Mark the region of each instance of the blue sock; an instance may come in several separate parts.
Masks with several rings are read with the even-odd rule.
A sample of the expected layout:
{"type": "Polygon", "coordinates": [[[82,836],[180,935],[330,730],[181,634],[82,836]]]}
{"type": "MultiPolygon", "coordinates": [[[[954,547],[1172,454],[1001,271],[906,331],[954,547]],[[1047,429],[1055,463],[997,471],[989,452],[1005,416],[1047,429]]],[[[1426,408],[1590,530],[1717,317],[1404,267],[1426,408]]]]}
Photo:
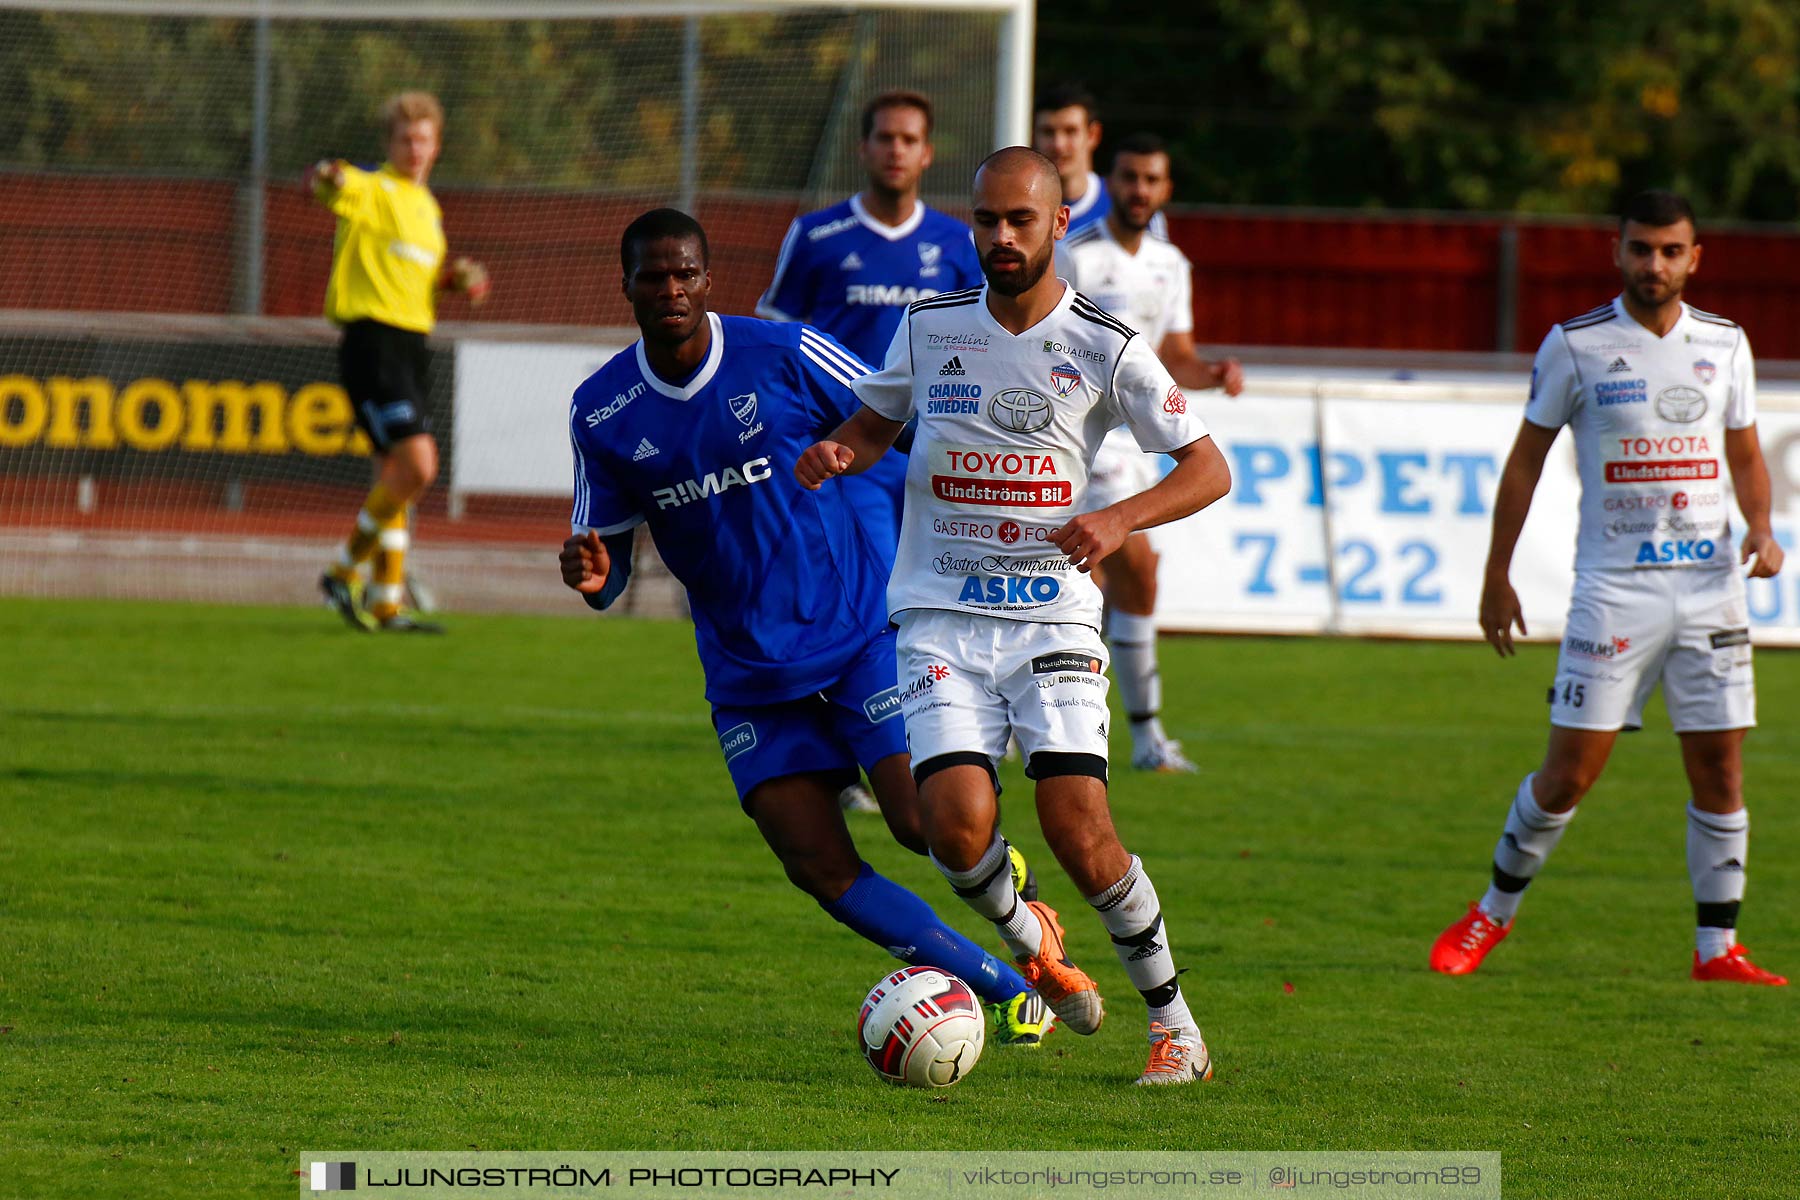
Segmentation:
{"type": "Polygon", "coordinates": [[[988,1003],[1004,1002],[1029,987],[1013,967],[997,959],[940,921],[927,903],[912,892],[879,875],[865,862],[856,881],[837,901],[821,906],[836,920],[908,964],[933,966],[960,977],[988,1003]]]}

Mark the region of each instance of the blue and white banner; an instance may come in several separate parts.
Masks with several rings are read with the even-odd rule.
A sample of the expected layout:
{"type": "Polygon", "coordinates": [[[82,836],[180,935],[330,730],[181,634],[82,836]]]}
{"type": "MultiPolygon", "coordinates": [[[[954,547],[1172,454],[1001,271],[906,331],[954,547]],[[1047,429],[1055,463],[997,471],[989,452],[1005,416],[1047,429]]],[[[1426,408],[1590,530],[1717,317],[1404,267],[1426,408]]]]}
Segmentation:
{"type": "MultiPolygon", "coordinates": [[[[1205,392],[1203,414],[1233,469],[1233,493],[1212,508],[1160,531],[1159,624],[1170,631],[1333,632],[1393,636],[1480,638],[1476,616],[1499,474],[1522,418],[1524,381],[1503,379],[1412,383],[1322,379],[1255,381],[1236,401],[1205,392]]],[[[1565,434],[1549,454],[1511,572],[1534,640],[1553,640],[1561,635],[1570,595],[1579,492],[1572,441],[1565,434]]],[[[1800,540],[1800,393],[1763,392],[1758,425],[1773,484],[1775,531],[1791,553],[1800,540]]],[[[1800,559],[1773,581],[1751,581],[1748,599],[1759,643],[1800,645],[1800,559]]]]}

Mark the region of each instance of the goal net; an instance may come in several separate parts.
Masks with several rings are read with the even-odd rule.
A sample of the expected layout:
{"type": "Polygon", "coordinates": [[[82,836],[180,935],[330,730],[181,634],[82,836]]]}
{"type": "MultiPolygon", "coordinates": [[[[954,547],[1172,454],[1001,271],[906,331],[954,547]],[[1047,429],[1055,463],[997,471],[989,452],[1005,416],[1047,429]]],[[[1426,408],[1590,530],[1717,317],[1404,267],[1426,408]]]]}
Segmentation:
{"type": "Polygon", "coordinates": [[[862,186],[855,150],[861,105],[880,91],[903,86],[929,94],[939,112],[927,201],[959,213],[978,159],[1025,132],[1031,0],[891,3],[642,3],[593,0],[46,0],[0,9],[0,593],[286,602],[316,599],[315,578],[348,530],[371,478],[370,452],[337,379],[335,331],[320,317],[335,221],[301,189],[304,168],[325,156],[373,165],[385,154],[377,115],[385,97],[412,88],[436,92],[446,111],[442,156],[432,176],[452,253],[482,260],[493,276],[492,300],[477,311],[459,296],[441,298],[427,406],[442,458],[438,481],[416,506],[413,563],[443,601],[457,607],[569,609],[552,561],[569,513],[567,402],[574,385],[635,336],[619,285],[617,236],[644,209],[671,204],[695,213],[710,234],[717,311],[748,314],[768,281],[787,222],[862,186]]]}

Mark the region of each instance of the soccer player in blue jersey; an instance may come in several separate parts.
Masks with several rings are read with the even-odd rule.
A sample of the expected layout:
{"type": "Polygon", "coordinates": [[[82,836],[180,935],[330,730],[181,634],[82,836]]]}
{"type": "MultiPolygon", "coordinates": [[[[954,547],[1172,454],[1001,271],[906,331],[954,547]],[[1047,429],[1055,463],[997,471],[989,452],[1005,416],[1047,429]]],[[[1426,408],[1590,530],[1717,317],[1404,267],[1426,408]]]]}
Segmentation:
{"type": "MultiPolygon", "coordinates": [[[[981,274],[968,225],[926,206],[919,197],[921,179],[933,160],[933,109],[927,96],[897,89],[872,98],[862,111],[859,155],[868,177],[863,191],[836,205],[796,218],[787,231],[771,283],[757,305],[757,315],[773,320],[805,322],[833,337],[865,362],[881,362],[908,303],[980,284],[981,274]]],[[[904,453],[888,456],[863,475],[846,479],[847,495],[892,557],[898,541],[906,468],[904,453]]],[[[847,811],[873,812],[877,806],[863,787],[852,785],[840,797],[847,811]]]]}
{"type": "MultiPolygon", "coordinates": [[[[1064,204],[1070,209],[1067,236],[1072,236],[1092,225],[1104,221],[1112,210],[1107,181],[1093,169],[1095,156],[1104,132],[1096,99],[1088,89],[1078,83],[1057,83],[1044,87],[1035,98],[1032,128],[1032,147],[1055,164],[1062,184],[1064,204]]],[[[1159,211],[1151,215],[1149,229],[1154,236],[1168,240],[1167,218],[1159,211]]]]}
{"type": "Polygon", "coordinates": [[[1104,220],[1110,210],[1105,180],[1093,170],[1094,157],[1101,141],[1103,129],[1095,98],[1084,86],[1072,83],[1058,83],[1044,87],[1035,99],[1032,129],[1032,147],[1055,163],[1063,188],[1063,200],[1070,210],[1068,232],[1071,236],[1089,225],[1104,220]]]}
{"type": "MultiPolygon", "coordinates": [[[[924,204],[919,196],[921,178],[932,162],[933,111],[929,99],[913,91],[889,91],[873,98],[862,112],[859,154],[868,175],[863,191],[834,206],[796,218],[784,238],[772,281],[757,305],[757,315],[773,320],[806,322],[831,335],[865,362],[880,362],[908,305],[920,299],[979,285],[982,280],[969,226],[924,204]]],[[[850,483],[852,500],[878,530],[897,544],[906,466],[905,456],[896,454],[850,483]]]]}
{"type": "Polygon", "coordinates": [[[687,590],[714,726],[741,803],[793,882],[840,922],[904,961],[934,966],[960,976],[996,1010],[1001,1041],[1034,1045],[1049,1028],[1047,1009],[1018,973],[943,924],[924,901],[861,861],[838,806],[837,793],[862,767],[869,772],[894,837],[916,853],[925,853],[896,685],[896,653],[883,599],[891,566],[843,496],[803,491],[792,478],[799,453],[860,406],[849,384],[870,370],[842,346],[808,326],[711,314],[707,238],[692,216],[658,208],[631,222],[620,240],[624,285],[642,340],[615,356],[576,390],[570,415],[575,464],[572,533],[561,550],[562,578],[595,608],[607,607],[629,579],[631,531],[647,523],[666,565],[687,590]]]}
{"type": "Polygon", "coordinates": [[[969,226],[924,204],[919,197],[921,178],[932,162],[933,110],[927,97],[912,91],[889,91],[872,99],[862,113],[860,155],[868,176],[864,190],[841,203],[797,218],[786,233],[772,283],[757,305],[757,314],[773,320],[806,321],[831,335],[868,363],[884,355],[908,303],[980,284],[982,278],[969,226]]]}

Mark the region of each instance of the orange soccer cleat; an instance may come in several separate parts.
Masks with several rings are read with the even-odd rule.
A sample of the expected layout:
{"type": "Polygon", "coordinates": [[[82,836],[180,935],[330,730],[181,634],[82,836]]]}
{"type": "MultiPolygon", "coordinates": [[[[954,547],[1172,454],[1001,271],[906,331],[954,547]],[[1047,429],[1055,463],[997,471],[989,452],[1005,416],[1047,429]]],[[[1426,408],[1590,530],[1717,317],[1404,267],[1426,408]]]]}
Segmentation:
{"type": "Polygon", "coordinates": [[[1787,986],[1787,978],[1765,970],[1750,962],[1747,948],[1735,942],[1727,952],[1702,963],[1696,950],[1691,976],[1694,980],[1732,982],[1771,986],[1787,986]]]}
{"type": "Polygon", "coordinates": [[[1063,929],[1054,910],[1040,900],[1025,902],[1040,920],[1042,942],[1038,955],[1018,960],[1022,975],[1049,1006],[1059,1021],[1078,1034],[1089,1035],[1097,1031],[1103,1020],[1103,1007],[1096,983],[1084,972],[1066,958],[1063,929]]]}
{"type": "Polygon", "coordinates": [[[1152,1040],[1148,1065],[1137,1081],[1137,1085],[1165,1085],[1211,1080],[1214,1068],[1203,1040],[1196,1032],[1191,1038],[1180,1036],[1180,1031],[1169,1029],[1159,1023],[1151,1023],[1152,1040]]]}
{"type": "Polygon", "coordinates": [[[1478,903],[1471,903],[1466,914],[1440,934],[1433,945],[1430,957],[1431,970],[1453,975],[1465,975],[1475,971],[1492,948],[1504,940],[1512,926],[1497,924],[1480,910],[1478,903]]]}

